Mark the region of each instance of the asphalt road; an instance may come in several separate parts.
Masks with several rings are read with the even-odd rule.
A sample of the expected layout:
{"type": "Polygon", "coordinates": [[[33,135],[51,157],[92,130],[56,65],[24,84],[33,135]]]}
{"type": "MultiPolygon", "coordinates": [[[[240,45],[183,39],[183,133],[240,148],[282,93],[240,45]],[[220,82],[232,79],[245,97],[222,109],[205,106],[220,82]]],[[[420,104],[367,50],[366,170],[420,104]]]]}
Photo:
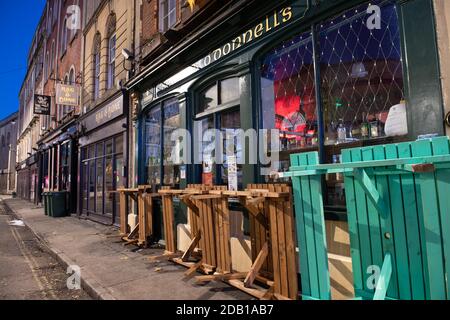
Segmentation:
{"type": "Polygon", "coordinates": [[[9,223],[15,218],[9,214],[0,200],[0,300],[90,300],[90,297],[82,290],[68,290],[66,283],[69,275],[66,274],[66,270],[50,255],[46,249],[26,226],[10,226],[9,223]]]}

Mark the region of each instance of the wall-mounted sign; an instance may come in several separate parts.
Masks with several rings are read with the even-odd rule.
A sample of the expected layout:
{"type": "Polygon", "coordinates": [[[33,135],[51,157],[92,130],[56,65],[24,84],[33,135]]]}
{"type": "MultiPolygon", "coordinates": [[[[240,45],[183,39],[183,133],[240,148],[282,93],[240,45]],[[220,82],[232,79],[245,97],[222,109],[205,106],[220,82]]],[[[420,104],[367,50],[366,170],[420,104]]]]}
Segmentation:
{"type": "Polygon", "coordinates": [[[72,106],[76,107],[79,106],[80,89],[81,88],[77,85],[56,84],[56,105],[72,106]]]}
{"type": "Polygon", "coordinates": [[[114,119],[123,115],[124,111],[123,100],[123,96],[119,96],[119,97],[110,103],[100,108],[91,115],[84,120],[83,124],[88,132],[105,124],[114,119]]]}
{"type": "Polygon", "coordinates": [[[34,114],[39,115],[50,115],[51,111],[51,98],[50,96],[40,95],[35,95],[34,98],[34,114]]]}

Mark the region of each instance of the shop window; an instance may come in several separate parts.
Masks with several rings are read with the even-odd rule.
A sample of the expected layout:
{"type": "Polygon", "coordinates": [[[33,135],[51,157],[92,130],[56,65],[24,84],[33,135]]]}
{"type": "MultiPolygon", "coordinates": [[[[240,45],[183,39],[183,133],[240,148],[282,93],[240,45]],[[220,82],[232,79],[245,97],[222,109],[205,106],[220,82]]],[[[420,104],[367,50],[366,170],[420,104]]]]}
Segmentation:
{"type": "Polygon", "coordinates": [[[60,176],[60,190],[70,191],[70,170],[71,152],[72,152],[71,148],[71,144],[69,141],[68,143],[62,144],[60,147],[60,170],[59,168],[60,176]]]}
{"type": "Polygon", "coordinates": [[[82,203],[82,212],[86,214],[95,214],[100,216],[113,217],[116,219],[119,211],[118,197],[115,192],[119,188],[125,186],[125,176],[123,158],[123,136],[119,135],[114,137],[82,149],[81,195],[82,203]]]}
{"type": "Polygon", "coordinates": [[[237,173],[238,187],[242,187],[242,165],[243,161],[242,156],[242,148],[238,133],[241,128],[240,107],[240,86],[238,77],[232,77],[219,80],[199,92],[199,101],[196,113],[196,129],[195,136],[201,138],[200,144],[197,149],[202,163],[202,183],[207,184],[227,185],[229,181],[228,177],[229,175],[228,168],[229,156],[236,156],[238,173],[237,173]],[[215,136],[219,131],[222,137],[215,136]],[[219,141],[223,141],[223,145],[218,144],[219,141]]]}
{"type": "Polygon", "coordinates": [[[197,114],[205,112],[213,111],[215,109],[232,105],[239,105],[240,101],[239,102],[240,97],[239,78],[233,77],[235,78],[230,78],[219,81],[213,85],[202,91],[200,95],[200,99],[198,109],[196,110],[197,114]]]}
{"type": "Polygon", "coordinates": [[[176,6],[177,8],[176,0],[159,0],[159,28],[160,32],[164,33],[175,25],[177,19],[176,12],[176,6]]]}
{"type": "Polygon", "coordinates": [[[368,14],[361,8],[352,10],[327,21],[320,26],[320,41],[321,91],[323,99],[323,104],[325,127],[325,145],[332,145],[356,142],[360,140],[379,139],[385,136],[384,127],[391,107],[400,103],[404,96],[403,87],[403,74],[400,41],[400,31],[396,6],[389,1],[383,1],[381,12],[381,28],[370,30],[367,26],[368,14]]]}
{"type": "Polygon", "coordinates": [[[164,105],[164,121],[163,125],[164,135],[163,161],[164,169],[164,185],[175,186],[179,185],[180,181],[180,177],[179,166],[174,163],[172,158],[176,151],[176,141],[172,141],[172,134],[179,128],[180,124],[180,120],[179,105],[177,100],[172,100],[164,105]]]}
{"type": "MultiPolygon", "coordinates": [[[[342,149],[382,143],[386,142],[386,123],[394,106],[401,105],[404,95],[400,32],[397,9],[394,1],[381,0],[372,2],[381,8],[381,28],[369,28],[368,23],[370,15],[367,11],[367,3],[322,22],[317,25],[317,42],[313,48],[312,35],[308,32],[294,37],[282,43],[262,57],[261,70],[262,113],[264,129],[280,129],[280,160],[279,170],[283,171],[289,168],[289,154],[318,150],[320,144],[324,150],[322,162],[337,163],[341,161],[340,155],[342,149]],[[316,97],[319,89],[322,102],[323,122],[318,124],[316,97]],[[319,68],[320,79],[316,80],[314,67],[315,58],[319,68]],[[322,128],[325,139],[319,141],[318,131],[322,128]],[[317,52],[316,58],[312,52],[317,52]]],[[[327,175],[326,182],[328,189],[326,201],[330,206],[345,206],[345,194],[342,175],[327,175]]],[[[407,123],[398,123],[399,133],[390,133],[390,142],[402,139],[401,135],[407,130],[407,123]]]]}
{"type": "Polygon", "coordinates": [[[178,187],[180,182],[180,173],[179,166],[173,163],[172,155],[175,151],[175,141],[172,141],[172,133],[180,127],[180,113],[178,100],[172,99],[152,108],[147,114],[145,121],[146,169],[147,183],[151,185],[164,185],[178,187]]]}
{"type": "Polygon", "coordinates": [[[145,121],[146,143],[146,158],[147,176],[147,180],[148,184],[153,185],[161,185],[161,175],[160,173],[161,161],[161,111],[160,106],[151,110],[148,114],[145,121]]]}
{"type": "Polygon", "coordinates": [[[317,112],[313,57],[313,46],[310,33],[305,33],[284,42],[266,55],[262,61],[261,72],[262,112],[263,128],[268,129],[278,129],[280,133],[281,162],[279,170],[287,170],[289,166],[289,153],[294,152],[313,150],[318,147],[318,133],[317,112]]]}

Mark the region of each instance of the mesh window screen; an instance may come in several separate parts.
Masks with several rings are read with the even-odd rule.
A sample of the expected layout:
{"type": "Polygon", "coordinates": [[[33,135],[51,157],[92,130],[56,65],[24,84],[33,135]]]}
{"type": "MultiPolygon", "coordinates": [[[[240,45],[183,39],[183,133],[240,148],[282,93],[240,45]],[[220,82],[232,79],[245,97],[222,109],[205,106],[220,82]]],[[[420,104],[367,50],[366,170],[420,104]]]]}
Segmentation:
{"type": "MultiPolygon", "coordinates": [[[[321,77],[320,88],[323,101],[325,145],[332,145],[368,139],[380,138],[384,136],[384,126],[391,108],[401,102],[404,98],[402,61],[397,7],[392,0],[371,2],[380,11],[369,11],[367,3],[337,16],[318,25],[318,39],[317,48],[321,77]]],[[[263,58],[261,68],[262,109],[264,129],[280,129],[281,150],[298,150],[318,145],[317,110],[315,98],[315,87],[313,61],[313,46],[310,33],[304,33],[280,44],[263,58]]]]}
{"type": "Polygon", "coordinates": [[[313,48],[310,33],[306,33],[285,42],[267,54],[263,61],[261,70],[262,80],[262,107],[264,128],[271,129],[279,129],[281,133],[281,150],[292,150],[304,148],[310,146],[317,145],[317,113],[315,97],[315,90],[313,56],[313,48]]]}
{"type": "Polygon", "coordinates": [[[320,25],[320,44],[321,84],[326,132],[326,139],[325,144],[336,144],[366,139],[374,139],[384,136],[384,125],[391,107],[400,103],[403,98],[403,76],[399,26],[396,6],[390,1],[376,1],[374,4],[381,8],[380,15],[375,11],[367,12],[368,5],[363,5],[327,21],[320,25]]]}

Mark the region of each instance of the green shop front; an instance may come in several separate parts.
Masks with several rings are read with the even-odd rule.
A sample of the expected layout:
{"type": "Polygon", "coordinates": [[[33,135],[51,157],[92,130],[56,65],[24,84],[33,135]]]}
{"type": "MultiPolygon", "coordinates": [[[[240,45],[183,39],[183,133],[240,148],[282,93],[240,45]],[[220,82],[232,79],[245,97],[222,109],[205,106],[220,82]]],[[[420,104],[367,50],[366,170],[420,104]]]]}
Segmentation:
{"type": "MultiPolygon", "coordinates": [[[[136,126],[136,182],[140,184],[183,188],[190,184],[226,185],[241,189],[252,183],[291,183],[269,173],[289,171],[291,154],[317,151],[322,164],[341,163],[341,151],[345,149],[415,140],[424,135],[444,135],[444,121],[433,6],[431,0],[337,1],[281,1],[274,5],[269,2],[256,8],[244,8],[240,15],[246,24],[223,20],[206,29],[196,42],[180,44],[180,50],[174,49],[161,65],[150,65],[130,84],[130,91],[139,93],[140,103],[136,126]],[[216,159],[207,154],[214,137],[210,137],[211,128],[229,137],[238,136],[238,132],[253,130],[257,136],[248,135],[244,141],[231,138],[215,149],[230,150],[227,141],[232,141],[237,168],[229,177],[230,157],[216,159]],[[172,136],[179,128],[188,130],[193,140],[184,144],[191,156],[181,155],[182,161],[174,161],[173,154],[180,154],[172,136]],[[253,152],[258,153],[257,161],[253,162],[253,152]],[[269,134],[269,130],[276,130],[277,135],[269,134]]],[[[352,282],[347,276],[351,269],[344,177],[340,174],[327,174],[323,179],[325,190],[325,205],[330,251],[330,271],[340,283],[352,282]]],[[[234,211],[243,213],[235,219],[242,227],[243,239],[248,228],[246,214],[237,203],[230,202],[234,211]]],[[[341,298],[352,296],[352,283],[335,288],[334,297],[341,298]]],[[[187,219],[180,208],[177,223],[186,223],[187,219]]]]}

